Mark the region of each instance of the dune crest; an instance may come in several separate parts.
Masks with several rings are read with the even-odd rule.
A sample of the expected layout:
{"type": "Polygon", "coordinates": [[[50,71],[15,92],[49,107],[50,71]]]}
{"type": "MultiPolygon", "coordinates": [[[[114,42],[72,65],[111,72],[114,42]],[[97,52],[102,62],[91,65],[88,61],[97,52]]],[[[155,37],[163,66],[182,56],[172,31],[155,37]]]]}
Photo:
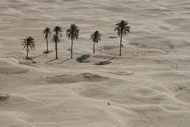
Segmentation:
{"type": "Polygon", "coordinates": [[[80,73],[82,74],[67,75],[60,75],[51,77],[47,77],[46,80],[48,83],[71,83],[86,82],[99,82],[104,80],[108,78],[106,77],[95,74],[89,73],[80,73]]]}
{"type": "Polygon", "coordinates": [[[0,127],[189,127],[190,123],[190,33],[190,0],[0,0],[0,127]],[[46,43],[42,31],[47,27],[51,28],[51,33],[56,25],[62,28],[62,37],[58,46],[58,55],[59,59],[55,59],[55,45],[52,41],[52,34],[49,39],[49,54],[46,53],[46,43]],[[114,30],[115,24],[122,20],[128,21],[130,28],[130,33],[123,37],[122,44],[122,57],[119,56],[120,38],[114,30]],[[76,24],[80,30],[78,39],[74,41],[73,53],[73,59],[70,59],[71,41],[66,36],[66,31],[71,24],[76,24]],[[35,40],[35,50],[29,50],[29,59],[26,61],[26,50],[21,45],[21,41],[31,35],[35,40]],[[101,40],[96,45],[96,54],[93,54],[93,43],[90,39],[90,35],[97,30],[102,34],[101,40]]]}

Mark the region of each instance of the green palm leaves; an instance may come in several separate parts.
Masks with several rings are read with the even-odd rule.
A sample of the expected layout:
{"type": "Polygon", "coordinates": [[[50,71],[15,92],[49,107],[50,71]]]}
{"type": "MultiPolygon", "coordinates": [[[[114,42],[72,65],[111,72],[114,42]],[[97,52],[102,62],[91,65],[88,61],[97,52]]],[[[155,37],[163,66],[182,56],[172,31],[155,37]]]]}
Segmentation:
{"type": "Polygon", "coordinates": [[[98,31],[93,32],[90,36],[90,39],[94,42],[93,45],[93,53],[95,53],[95,43],[99,43],[97,42],[101,41],[101,36],[102,36],[100,32],[98,31]]]}
{"type": "Polygon", "coordinates": [[[47,47],[46,51],[47,55],[49,53],[48,46],[48,39],[51,34],[51,32],[50,28],[46,28],[41,32],[43,33],[46,40],[46,49],[47,47]]]}
{"type": "Polygon", "coordinates": [[[23,40],[21,44],[22,44],[24,50],[25,48],[27,52],[26,59],[29,59],[28,54],[30,48],[31,50],[35,49],[35,41],[33,37],[29,36],[30,37],[27,37],[24,39],[23,40]]]}
{"type": "Polygon", "coordinates": [[[73,40],[77,40],[79,36],[79,29],[75,24],[71,24],[70,28],[66,30],[66,35],[71,41],[71,60],[73,57],[73,40]]]}
{"type": "Polygon", "coordinates": [[[119,55],[121,56],[121,52],[122,40],[123,35],[127,35],[125,34],[130,33],[130,26],[128,26],[128,22],[127,22],[123,20],[121,20],[121,21],[114,25],[116,25],[116,26],[114,30],[115,31],[117,31],[117,34],[120,38],[120,51],[119,55]]]}

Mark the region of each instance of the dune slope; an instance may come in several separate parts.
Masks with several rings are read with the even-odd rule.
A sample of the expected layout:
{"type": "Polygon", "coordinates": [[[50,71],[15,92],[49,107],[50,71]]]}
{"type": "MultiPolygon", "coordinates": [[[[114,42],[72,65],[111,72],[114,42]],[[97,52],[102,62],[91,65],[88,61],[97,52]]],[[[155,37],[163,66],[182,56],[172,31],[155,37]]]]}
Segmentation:
{"type": "Polygon", "coordinates": [[[188,127],[190,123],[190,55],[190,16],[190,0],[185,0],[181,1],[177,0],[98,0],[94,1],[90,0],[0,0],[0,113],[0,126],[3,127],[188,127]],[[46,50],[46,43],[41,31],[46,27],[54,28],[54,26],[61,26],[63,30],[61,41],[58,45],[58,51],[59,59],[55,60],[54,42],[49,41],[50,54],[46,54],[42,53],[46,50]],[[119,38],[114,30],[115,24],[122,19],[128,21],[132,32],[123,38],[122,57],[118,57],[119,51],[119,38]],[[75,23],[80,29],[79,39],[74,41],[74,59],[70,60],[70,40],[66,38],[65,32],[69,27],[71,23],[75,23]],[[27,36],[34,36],[36,43],[36,49],[29,52],[30,60],[25,60],[26,53],[21,46],[21,40],[27,36]],[[94,30],[99,30],[102,34],[102,41],[96,44],[96,54],[92,54],[92,43],[90,39],[90,35],[94,30]],[[90,57],[80,63],[75,58],[88,53],[90,57]]]}

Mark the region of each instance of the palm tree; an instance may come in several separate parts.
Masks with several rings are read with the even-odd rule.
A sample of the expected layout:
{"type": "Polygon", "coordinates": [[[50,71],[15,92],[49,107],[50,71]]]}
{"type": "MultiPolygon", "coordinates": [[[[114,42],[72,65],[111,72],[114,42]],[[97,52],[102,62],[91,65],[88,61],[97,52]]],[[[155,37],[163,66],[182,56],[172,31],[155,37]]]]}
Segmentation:
{"type": "Polygon", "coordinates": [[[43,31],[44,37],[45,35],[46,42],[47,46],[46,44],[47,48],[46,53],[48,54],[49,53],[48,46],[48,39],[50,34],[51,36],[51,32],[50,28],[45,28],[43,31]]]}
{"type": "Polygon", "coordinates": [[[62,32],[62,30],[60,26],[56,26],[54,29],[54,34],[52,38],[52,41],[55,42],[55,47],[56,55],[56,59],[58,59],[57,45],[58,42],[60,42],[60,37],[62,36],[60,32],[62,32]]]}
{"type": "Polygon", "coordinates": [[[27,52],[26,59],[29,59],[28,55],[29,49],[30,47],[31,50],[35,49],[35,41],[33,37],[29,36],[30,37],[27,37],[24,39],[23,40],[21,44],[22,44],[24,50],[25,49],[25,47],[27,52]]]}
{"type": "Polygon", "coordinates": [[[56,59],[58,59],[57,47],[57,43],[60,42],[60,37],[58,35],[54,34],[52,38],[52,41],[55,42],[55,46],[56,54],[56,59]]]}
{"type": "Polygon", "coordinates": [[[122,43],[122,39],[123,35],[127,35],[125,34],[130,33],[130,26],[128,26],[128,22],[127,22],[123,20],[121,20],[121,21],[114,25],[116,25],[116,26],[114,30],[115,31],[117,31],[117,35],[120,36],[120,51],[119,55],[121,56],[121,51],[122,43]]]}
{"type": "Polygon", "coordinates": [[[99,43],[97,42],[101,41],[101,36],[102,36],[100,32],[98,31],[93,32],[90,36],[91,38],[90,39],[94,42],[93,47],[93,53],[95,53],[95,43],[99,43]]]}
{"type": "Polygon", "coordinates": [[[75,24],[71,24],[70,28],[66,30],[66,35],[71,41],[71,60],[73,57],[73,40],[74,40],[78,39],[79,35],[79,29],[75,24]]]}

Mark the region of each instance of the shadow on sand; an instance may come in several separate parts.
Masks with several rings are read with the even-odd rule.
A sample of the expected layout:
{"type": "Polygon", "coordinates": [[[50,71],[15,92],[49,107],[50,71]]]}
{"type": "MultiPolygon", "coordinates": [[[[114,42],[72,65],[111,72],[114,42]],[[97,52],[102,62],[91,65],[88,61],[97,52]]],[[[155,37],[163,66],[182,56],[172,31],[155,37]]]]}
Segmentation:
{"type": "Polygon", "coordinates": [[[90,57],[90,54],[84,54],[86,55],[81,55],[81,56],[76,58],[76,61],[82,63],[83,62],[90,57]]]}
{"type": "Polygon", "coordinates": [[[47,63],[52,62],[56,60],[58,60],[54,58],[54,59],[44,62],[47,63]]]}
{"type": "Polygon", "coordinates": [[[112,63],[111,60],[112,60],[117,57],[113,57],[105,61],[101,61],[95,62],[95,65],[106,65],[112,63]]]}
{"type": "Polygon", "coordinates": [[[67,59],[62,61],[56,64],[60,64],[70,60],[70,58],[67,59]]]}
{"type": "Polygon", "coordinates": [[[31,58],[31,59],[35,59],[42,56],[46,55],[47,57],[47,54],[52,53],[54,51],[52,50],[48,52],[46,51],[42,52],[43,54],[38,55],[31,58]]]}

